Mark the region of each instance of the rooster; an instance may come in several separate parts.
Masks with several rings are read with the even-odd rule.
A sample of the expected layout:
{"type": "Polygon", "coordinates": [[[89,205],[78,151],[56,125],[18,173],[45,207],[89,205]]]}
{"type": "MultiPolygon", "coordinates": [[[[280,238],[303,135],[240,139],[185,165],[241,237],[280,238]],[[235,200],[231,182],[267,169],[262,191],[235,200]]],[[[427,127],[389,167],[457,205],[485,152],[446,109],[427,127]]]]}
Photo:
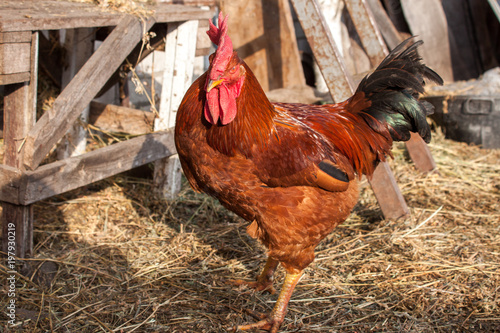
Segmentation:
{"type": "Polygon", "coordinates": [[[263,243],[268,249],[267,263],[256,281],[234,280],[232,284],[245,284],[258,290],[273,290],[273,274],[280,263],[285,270],[286,276],[272,312],[258,322],[236,327],[241,330],[258,329],[277,332],[285,316],[290,298],[305,269],[314,259],[314,249],[336,226],[345,221],[358,199],[358,180],[362,175],[371,176],[377,164],[389,155],[393,140],[404,141],[410,139],[410,132],[418,132],[427,143],[432,135],[425,116],[432,113],[432,108],[417,99],[419,93],[423,93],[424,77],[441,85],[441,77],[423,64],[416,50],[422,42],[408,39],[392,51],[373,73],[363,79],[352,97],[342,103],[321,105],[270,103],[251,70],[233,49],[232,43],[227,33],[227,17],[219,14],[219,29],[211,23],[207,34],[218,48],[210,57],[210,68],[193,83],[186,93],[178,110],[175,129],[175,143],[185,176],[194,190],[206,193],[218,199],[222,205],[249,222],[247,234],[263,243]]]}

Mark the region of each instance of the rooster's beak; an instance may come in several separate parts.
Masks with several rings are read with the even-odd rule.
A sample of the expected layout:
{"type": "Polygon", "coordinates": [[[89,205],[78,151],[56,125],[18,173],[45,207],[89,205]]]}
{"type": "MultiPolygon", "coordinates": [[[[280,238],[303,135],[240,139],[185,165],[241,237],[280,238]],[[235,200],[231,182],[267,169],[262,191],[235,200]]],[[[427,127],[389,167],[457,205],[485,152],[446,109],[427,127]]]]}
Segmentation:
{"type": "Polygon", "coordinates": [[[214,88],[220,84],[221,84],[223,80],[221,79],[214,81],[213,81],[209,79],[207,86],[207,87],[206,91],[209,92],[214,88]]]}

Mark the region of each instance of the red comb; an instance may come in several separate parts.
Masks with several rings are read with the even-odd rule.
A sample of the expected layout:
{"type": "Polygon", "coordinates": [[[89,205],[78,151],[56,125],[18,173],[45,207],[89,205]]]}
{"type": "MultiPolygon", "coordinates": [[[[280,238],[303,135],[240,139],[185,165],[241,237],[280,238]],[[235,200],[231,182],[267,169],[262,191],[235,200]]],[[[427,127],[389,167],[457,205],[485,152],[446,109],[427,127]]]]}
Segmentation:
{"type": "Polygon", "coordinates": [[[218,22],[219,28],[218,28],[213,24],[211,20],[209,20],[210,27],[207,33],[211,40],[214,44],[219,45],[221,37],[226,36],[227,34],[227,24],[228,14],[224,17],[222,12],[219,13],[218,22]]]}
{"type": "Polygon", "coordinates": [[[210,27],[207,33],[209,37],[214,44],[218,45],[212,65],[212,70],[209,75],[210,79],[216,79],[224,72],[227,65],[232,55],[233,51],[232,41],[227,34],[228,26],[227,27],[228,16],[224,16],[221,11],[218,18],[219,24],[219,29],[209,20],[210,27]]]}

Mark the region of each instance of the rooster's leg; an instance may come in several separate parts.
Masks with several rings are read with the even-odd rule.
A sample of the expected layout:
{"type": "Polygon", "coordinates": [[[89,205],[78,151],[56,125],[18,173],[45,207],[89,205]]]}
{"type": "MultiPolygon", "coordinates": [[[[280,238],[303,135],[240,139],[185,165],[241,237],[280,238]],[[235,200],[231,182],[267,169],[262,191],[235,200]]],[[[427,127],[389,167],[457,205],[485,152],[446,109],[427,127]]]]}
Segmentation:
{"type": "Polygon", "coordinates": [[[259,276],[256,281],[236,280],[229,280],[228,283],[239,286],[240,285],[244,285],[253,288],[257,291],[262,291],[266,290],[273,294],[276,292],[273,286],[273,275],[279,263],[280,262],[269,257],[266,263],[262,272],[259,276]]]}
{"type": "Polygon", "coordinates": [[[301,270],[297,272],[291,273],[287,272],[286,277],[281,290],[277,301],[273,309],[268,317],[256,323],[238,326],[237,329],[241,330],[258,329],[268,330],[271,333],[276,333],[284,319],[287,309],[289,301],[293,293],[295,287],[299,281],[303,273],[301,270]]]}

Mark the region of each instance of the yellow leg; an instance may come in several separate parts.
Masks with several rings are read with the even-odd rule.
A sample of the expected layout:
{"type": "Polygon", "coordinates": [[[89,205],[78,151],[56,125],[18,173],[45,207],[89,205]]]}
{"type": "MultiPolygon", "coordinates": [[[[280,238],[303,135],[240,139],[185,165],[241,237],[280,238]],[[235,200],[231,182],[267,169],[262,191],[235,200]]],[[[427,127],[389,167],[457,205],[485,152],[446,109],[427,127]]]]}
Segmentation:
{"type": "Polygon", "coordinates": [[[303,273],[301,270],[297,273],[288,273],[287,271],[286,277],[276,303],[273,309],[268,317],[256,323],[238,326],[237,329],[241,330],[258,329],[266,330],[272,333],[278,332],[279,327],[283,321],[286,314],[289,301],[293,293],[295,287],[299,281],[303,273]]]}
{"type": "Polygon", "coordinates": [[[276,269],[280,262],[269,257],[264,267],[262,272],[259,276],[256,281],[236,280],[229,280],[228,283],[239,286],[240,285],[245,285],[249,287],[253,288],[257,291],[262,291],[266,290],[273,294],[276,292],[273,286],[273,276],[276,269]]]}

